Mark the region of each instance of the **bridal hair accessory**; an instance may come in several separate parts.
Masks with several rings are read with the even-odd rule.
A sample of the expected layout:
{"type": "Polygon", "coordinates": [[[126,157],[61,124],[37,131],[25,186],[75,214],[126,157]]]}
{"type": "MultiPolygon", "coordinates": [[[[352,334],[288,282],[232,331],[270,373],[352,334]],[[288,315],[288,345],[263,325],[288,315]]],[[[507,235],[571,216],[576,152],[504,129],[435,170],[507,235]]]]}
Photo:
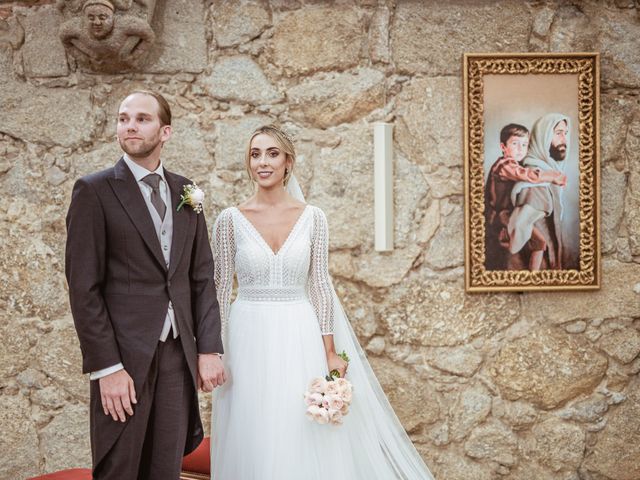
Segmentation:
{"type": "Polygon", "coordinates": [[[280,128],[275,127],[285,138],[286,139],[292,144],[294,143],[293,140],[292,136],[282,129],[280,128]]]}
{"type": "Polygon", "coordinates": [[[194,182],[193,184],[183,185],[183,193],[181,196],[181,201],[175,211],[179,211],[185,204],[192,207],[196,214],[199,214],[202,210],[202,203],[204,199],[204,192],[197,186],[194,182]]]}
{"type": "MultiPolygon", "coordinates": [[[[304,395],[304,400],[307,406],[306,415],[309,420],[322,424],[341,425],[343,422],[343,417],[349,413],[349,407],[352,401],[353,395],[353,389],[352,385],[348,380],[341,378],[337,370],[333,370],[324,378],[320,377],[313,379],[304,395]]],[[[350,357],[343,351],[339,356],[348,362],[350,357]]]]}

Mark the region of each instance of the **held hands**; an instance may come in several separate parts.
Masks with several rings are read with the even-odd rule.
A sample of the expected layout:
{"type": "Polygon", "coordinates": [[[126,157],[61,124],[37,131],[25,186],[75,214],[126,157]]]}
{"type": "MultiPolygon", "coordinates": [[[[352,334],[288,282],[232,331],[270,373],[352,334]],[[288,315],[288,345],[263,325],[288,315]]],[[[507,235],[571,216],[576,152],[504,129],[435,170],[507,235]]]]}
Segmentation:
{"type": "Polygon", "coordinates": [[[126,422],[126,417],[125,413],[132,417],[134,413],[132,405],[137,403],[135,390],[133,380],[126,371],[123,369],[98,379],[102,405],[105,415],[111,415],[114,421],[126,422]]]}
{"type": "Polygon", "coordinates": [[[226,380],[226,376],[223,364],[221,358],[216,354],[198,354],[198,373],[197,380],[199,389],[205,392],[211,392],[215,387],[223,385],[226,380]]]}

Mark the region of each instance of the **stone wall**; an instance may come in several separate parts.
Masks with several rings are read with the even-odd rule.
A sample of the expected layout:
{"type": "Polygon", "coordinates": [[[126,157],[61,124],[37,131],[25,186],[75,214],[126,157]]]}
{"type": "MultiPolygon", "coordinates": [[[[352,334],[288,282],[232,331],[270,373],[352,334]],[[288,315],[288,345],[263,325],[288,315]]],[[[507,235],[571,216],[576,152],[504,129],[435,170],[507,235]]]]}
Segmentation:
{"type": "MultiPolygon", "coordinates": [[[[163,155],[168,166],[195,179],[206,191],[209,224],[220,210],[249,195],[241,159],[244,142],[253,126],[278,120],[295,136],[300,155],[297,171],[309,201],[327,211],[331,233],[331,269],[337,289],[370,360],[408,432],[438,479],[632,480],[640,478],[640,52],[640,14],[633,0],[547,1],[253,0],[174,0],[157,3],[153,24],[158,39],[141,73],[105,75],[83,73],[68,62],[56,35],[61,18],[52,0],[4,2],[0,9],[0,264],[2,272],[0,302],[0,479],[14,479],[90,463],[87,408],[88,384],[80,372],[80,354],[68,306],[63,268],[64,220],[74,179],[114,163],[119,152],[114,140],[115,112],[119,101],[133,87],[155,87],[168,97],[175,113],[175,133],[163,155]],[[585,292],[466,295],[463,290],[462,53],[481,51],[598,51],[602,53],[601,159],[603,283],[599,292],[585,292]],[[382,254],[373,250],[372,121],[394,122],[396,250],[382,254]]],[[[201,398],[207,418],[209,397],[201,398]]]]}

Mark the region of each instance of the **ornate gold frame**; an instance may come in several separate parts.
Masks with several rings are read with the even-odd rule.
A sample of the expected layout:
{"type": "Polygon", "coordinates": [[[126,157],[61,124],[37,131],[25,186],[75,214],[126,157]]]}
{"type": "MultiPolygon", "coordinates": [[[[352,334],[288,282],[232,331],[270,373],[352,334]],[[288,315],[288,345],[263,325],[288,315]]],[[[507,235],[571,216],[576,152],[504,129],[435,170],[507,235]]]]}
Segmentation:
{"type": "Polygon", "coordinates": [[[600,211],[599,122],[599,94],[600,86],[598,53],[489,53],[485,54],[465,54],[463,60],[464,82],[464,139],[465,161],[464,170],[465,192],[465,289],[469,292],[544,290],[588,290],[600,288],[600,235],[599,231],[600,211]],[[579,269],[569,270],[514,271],[485,269],[484,181],[483,168],[484,142],[483,94],[484,84],[483,76],[489,74],[564,74],[578,74],[579,148],[579,170],[580,174],[579,197],[579,269]]]}

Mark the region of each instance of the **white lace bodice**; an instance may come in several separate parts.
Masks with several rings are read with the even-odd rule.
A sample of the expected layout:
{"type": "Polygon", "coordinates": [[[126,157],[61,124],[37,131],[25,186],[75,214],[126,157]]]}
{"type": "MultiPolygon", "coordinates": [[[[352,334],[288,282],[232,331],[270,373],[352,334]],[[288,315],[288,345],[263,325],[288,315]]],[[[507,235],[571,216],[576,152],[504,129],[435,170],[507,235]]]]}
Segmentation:
{"type": "Polygon", "coordinates": [[[266,301],[280,301],[303,297],[308,297],[314,308],[323,335],[333,333],[334,316],[331,281],[328,270],[328,229],[326,217],[320,208],[307,205],[298,219],[279,251],[275,253],[248,219],[235,207],[228,208],[221,212],[214,225],[213,234],[215,272],[214,276],[224,333],[227,322],[235,272],[238,282],[238,296],[249,300],[266,301]]]}

